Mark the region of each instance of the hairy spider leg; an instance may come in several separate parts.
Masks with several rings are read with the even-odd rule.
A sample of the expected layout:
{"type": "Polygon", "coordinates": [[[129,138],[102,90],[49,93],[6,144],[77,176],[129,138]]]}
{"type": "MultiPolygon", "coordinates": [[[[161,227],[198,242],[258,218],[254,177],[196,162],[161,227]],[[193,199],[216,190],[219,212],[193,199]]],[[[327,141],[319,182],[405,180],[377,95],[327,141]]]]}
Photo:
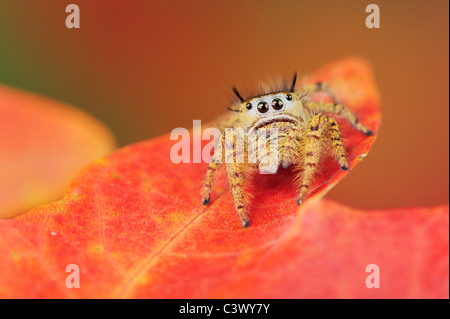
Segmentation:
{"type": "Polygon", "coordinates": [[[299,194],[297,200],[297,204],[300,205],[306,198],[309,186],[310,186],[316,173],[319,162],[324,149],[327,143],[331,143],[335,155],[342,169],[347,171],[348,167],[344,146],[341,141],[339,129],[338,125],[335,119],[327,117],[323,114],[315,114],[310,121],[309,127],[303,138],[305,142],[302,156],[303,162],[302,168],[303,169],[297,178],[299,182],[299,194]]]}
{"type": "Polygon", "coordinates": [[[359,122],[357,117],[347,108],[342,104],[338,103],[320,102],[308,102],[303,105],[309,109],[315,114],[326,113],[335,114],[341,116],[350,123],[353,127],[367,136],[370,136],[374,134],[373,131],[368,128],[360,123],[359,122]]]}

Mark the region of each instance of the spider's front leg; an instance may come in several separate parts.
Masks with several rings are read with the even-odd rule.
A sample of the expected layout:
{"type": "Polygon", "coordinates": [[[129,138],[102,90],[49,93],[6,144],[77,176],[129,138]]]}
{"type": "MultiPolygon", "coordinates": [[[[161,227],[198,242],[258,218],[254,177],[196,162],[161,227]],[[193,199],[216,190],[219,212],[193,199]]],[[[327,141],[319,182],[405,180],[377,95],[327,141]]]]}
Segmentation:
{"type": "Polygon", "coordinates": [[[248,227],[250,223],[250,220],[247,214],[247,210],[246,203],[243,186],[246,180],[245,171],[246,165],[242,163],[227,163],[226,166],[227,175],[229,182],[237,213],[243,226],[248,227]]]}
{"type": "Polygon", "coordinates": [[[244,194],[243,185],[246,179],[245,171],[246,167],[246,163],[236,163],[234,162],[239,155],[246,152],[243,150],[237,150],[235,140],[228,135],[228,141],[225,137],[227,130],[224,130],[218,143],[221,143],[218,148],[214,150],[214,154],[210,161],[207,172],[206,177],[204,193],[202,200],[203,205],[207,205],[210,201],[212,188],[216,171],[220,166],[222,162],[225,162],[227,175],[232,194],[237,212],[244,227],[248,227],[250,222],[247,213],[246,203],[244,194]]]}
{"type": "Polygon", "coordinates": [[[340,137],[339,127],[335,119],[326,116],[322,114],[317,114],[310,121],[308,130],[304,138],[305,142],[302,157],[304,163],[301,163],[303,170],[299,178],[299,194],[297,200],[297,204],[299,205],[305,200],[308,193],[308,189],[316,173],[320,158],[327,143],[331,143],[335,156],[342,170],[348,170],[348,164],[345,153],[345,150],[340,137]]]}
{"type": "Polygon", "coordinates": [[[218,148],[214,148],[214,153],[209,163],[207,171],[205,183],[204,194],[202,200],[202,205],[206,205],[210,202],[212,189],[215,175],[217,170],[220,166],[224,158],[223,149],[225,138],[225,132],[223,132],[218,143],[220,143],[218,148]]]}

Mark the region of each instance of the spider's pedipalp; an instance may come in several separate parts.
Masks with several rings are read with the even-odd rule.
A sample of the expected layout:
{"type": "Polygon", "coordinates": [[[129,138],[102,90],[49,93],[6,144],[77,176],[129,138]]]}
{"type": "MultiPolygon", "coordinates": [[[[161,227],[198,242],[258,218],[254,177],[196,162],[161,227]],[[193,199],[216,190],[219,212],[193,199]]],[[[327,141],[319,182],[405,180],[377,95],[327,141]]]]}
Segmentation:
{"type": "Polygon", "coordinates": [[[298,159],[299,155],[299,149],[301,148],[300,143],[300,138],[301,136],[299,128],[296,125],[287,132],[285,137],[284,142],[280,147],[280,161],[283,167],[285,168],[289,167],[291,163],[294,163],[298,159]]]}

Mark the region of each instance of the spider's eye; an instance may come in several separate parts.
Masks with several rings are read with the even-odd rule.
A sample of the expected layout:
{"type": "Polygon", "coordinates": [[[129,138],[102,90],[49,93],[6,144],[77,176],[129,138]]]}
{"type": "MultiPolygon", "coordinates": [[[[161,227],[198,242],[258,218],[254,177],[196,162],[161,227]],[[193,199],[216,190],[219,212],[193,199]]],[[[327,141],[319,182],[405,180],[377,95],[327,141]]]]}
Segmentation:
{"type": "Polygon", "coordinates": [[[289,93],[286,97],[287,100],[290,101],[292,100],[292,95],[290,94],[289,93]]]}
{"type": "Polygon", "coordinates": [[[251,103],[247,103],[246,106],[246,107],[249,111],[252,107],[252,104],[251,103]]]}
{"type": "Polygon", "coordinates": [[[281,99],[277,98],[272,101],[272,107],[276,110],[280,110],[283,106],[283,101],[281,99]]]}
{"type": "Polygon", "coordinates": [[[269,110],[269,106],[267,102],[262,101],[258,103],[257,108],[260,113],[265,113],[269,110]]]}

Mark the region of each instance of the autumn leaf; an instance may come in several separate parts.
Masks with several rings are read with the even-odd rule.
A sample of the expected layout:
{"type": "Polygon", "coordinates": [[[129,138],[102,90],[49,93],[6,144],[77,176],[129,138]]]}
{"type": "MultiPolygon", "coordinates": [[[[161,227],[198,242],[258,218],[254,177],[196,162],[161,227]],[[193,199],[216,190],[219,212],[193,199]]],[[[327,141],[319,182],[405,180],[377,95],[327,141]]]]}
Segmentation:
{"type": "MultiPolygon", "coordinates": [[[[377,211],[361,211],[321,198],[329,188],[346,175],[332,159],[324,162],[322,171],[314,186],[315,195],[298,208],[295,203],[296,194],[291,171],[282,169],[277,175],[256,175],[251,190],[254,197],[251,212],[251,227],[243,229],[236,215],[231,195],[224,177],[217,181],[211,203],[207,206],[201,205],[201,192],[207,164],[173,164],[169,156],[173,142],[166,136],[125,147],[85,168],[72,183],[62,201],[42,206],[14,219],[0,221],[0,298],[116,298],[410,298],[448,298],[448,206],[377,211]],[[66,288],[66,266],[76,264],[80,270],[80,288],[66,288]],[[368,288],[366,268],[372,264],[379,268],[380,288],[368,288]]],[[[379,101],[369,66],[361,59],[349,58],[327,66],[310,76],[308,80],[327,80],[349,107],[357,113],[361,121],[377,132],[380,121],[379,101]]],[[[354,167],[369,151],[376,136],[366,137],[342,122],[350,167],[354,167]]]]}
{"type": "Polygon", "coordinates": [[[0,218],[6,218],[15,216],[39,205],[62,198],[65,189],[70,182],[82,168],[97,159],[104,156],[113,150],[115,146],[114,138],[105,126],[83,112],[67,105],[23,91],[0,85],[0,218]]]}

